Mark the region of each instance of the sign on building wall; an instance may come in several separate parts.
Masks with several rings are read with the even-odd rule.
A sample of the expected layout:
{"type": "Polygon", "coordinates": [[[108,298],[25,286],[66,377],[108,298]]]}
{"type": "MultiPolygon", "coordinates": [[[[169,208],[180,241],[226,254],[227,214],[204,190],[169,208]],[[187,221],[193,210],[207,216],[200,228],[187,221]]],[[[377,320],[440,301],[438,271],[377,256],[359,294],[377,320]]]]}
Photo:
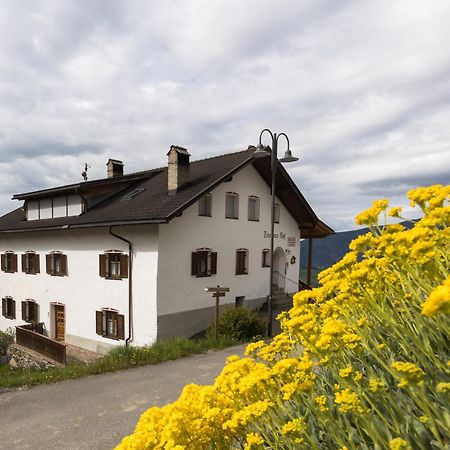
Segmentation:
{"type": "Polygon", "coordinates": [[[296,237],[288,236],[287,241],[288,247],[295,247],[296,245],[296,237]]]}

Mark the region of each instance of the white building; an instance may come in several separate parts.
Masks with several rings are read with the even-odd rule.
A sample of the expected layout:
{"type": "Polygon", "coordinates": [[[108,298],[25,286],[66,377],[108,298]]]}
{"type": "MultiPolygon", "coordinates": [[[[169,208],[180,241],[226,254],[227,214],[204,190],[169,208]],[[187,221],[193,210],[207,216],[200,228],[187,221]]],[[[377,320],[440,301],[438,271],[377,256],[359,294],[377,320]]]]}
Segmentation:
{"type": "MultiPolygon", "coordinates": [[[[246,304],[254,308],[265,302],[269,287],[269,270],[271,179],[270,158],[253,159],[253,146],[247,150],[193,162],[185,149],[173,145],[168,154],[168,167],[124,175],[121,161],[108,161],[108,178],[15,195],[14,199],[23,201],[23,206],[0,218],[0,245],[1,261],[0,284],[2,302],[0,329],[35,322],[44,322],[49,337],[102,352],[112,344],[127,342],[139,345],[152,343],[158,338],[179,335],[190,336],[205,328],[214,318],[214,300],[204,290],[205,286],[229,286],[230,292],[220,300],[223,305],[246,304]]],[[[280,163],[278,169],[274,264],[279,287],[291,293],[298,289],[300,237],[322,237],[333,231],[318,219],[280,163]]]]}

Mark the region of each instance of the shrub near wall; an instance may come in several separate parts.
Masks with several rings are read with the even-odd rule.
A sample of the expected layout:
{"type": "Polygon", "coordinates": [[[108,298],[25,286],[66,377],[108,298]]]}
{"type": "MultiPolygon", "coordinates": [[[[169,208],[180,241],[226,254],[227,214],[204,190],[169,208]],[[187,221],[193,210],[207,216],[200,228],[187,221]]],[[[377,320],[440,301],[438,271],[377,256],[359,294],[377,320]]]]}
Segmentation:
{"type": "MultiPolygon", "coordinates": [[[[125,449],[157,448],[174,449],[228,449],[232,448],[259,449],[444,449],[449,447],[450,416],[449,411],[450,377],[449,332],[450,295],[449,258],[450,186],[433,186],[409,191],[409,199],[423,210],[424,216],[410,231],[399,225],[378,226],[378,218],[388,210],[388,200],[375,201],[373,207],[357,216],[357,223],[369,225],[373,231],[352,241],[349,253],[339,262],[321,274],[319,288],[296,294],[293,309],[280,317],[283,331],[270,343],[258,342],[247,346],[247,358],[232,357],[212,386],[187,385],[178,401],[162,408],[152,408],[143,414],[133,434],[122,441],[118,448],[125,449]]],[[[400,217],[400,208],[392,208],[388,214],[400,217]]]]}

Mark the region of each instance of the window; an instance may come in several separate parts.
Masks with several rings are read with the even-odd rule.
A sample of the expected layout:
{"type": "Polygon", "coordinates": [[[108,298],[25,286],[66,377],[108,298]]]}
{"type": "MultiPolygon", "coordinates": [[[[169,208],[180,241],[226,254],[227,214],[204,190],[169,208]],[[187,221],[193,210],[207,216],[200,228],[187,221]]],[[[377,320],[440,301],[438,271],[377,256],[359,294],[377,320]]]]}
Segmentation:
{"type": "Polygon", "coordinates": [[[32,251],[28,251],[24,254],[22,254],[22,272],[29,274],[36,274],[40,272],[40,260],[39,255],[32,251]]]}
{"type": "Polygon", "coordinates": [[[121,200],[129,200],[135,197],[144,191],[145,191],[145,188],[137,188],[129,192],[121,197],[121,200]]]}
{"type": "Polygon", "coordinates": [[[2,315],[6,318],[11,319],[15,319],[16,317],[16,303],[13,299],[13,298],[8,296],[4,298],[2,298],[2,315]]]}
{"type": "Polygon", "coordinates": [[[236,269],[235,274],[238,275],[244,275],[248,274],[248,250],[246,249],[238,249],[236,252],[236,269]]]}
{"type": "Polygon", "coordinates": [[[262,267],[270,267],[270,250],[268,249],[263,249],[262,252],[262,267]]]}
{"type": "Polygon", "coordinates": [[[243,307],[245,302],[245,296],[238,296],[236,297],[235,298],[235,304],[236,308],[243,307]]]}
{"type": "Polygon", "coordinates": [[[8,273],[12,273],[17,272],[17,256],[14,252],[10,251],[6,251],[5,253],[1,255],[1,270],[8,273]]]}
{"type": "Polygon", "coordinates": [[[22,320],[27,321],[25,322],[35,323],[39,322],[39,306],[34,300],[28,299],[29,300],[22,301],[22,320]]]}
{"type": "Polygon", "coordinates": [[[274,223],[280,223],[280,205],[276,203],[275,202],[274,219],[274,223]]]}
{"type": "Polygon", "coordinates": [[[206,248],[202,248],[192,252],[191,261],[191,275],[198,277],[208,277],[217,273],[217,252],[212,252],[211,249],[206,248]]]}
{"type": "Polygon", "coordinates": [[[100,311],[96,311],[96,333],[106,338],[123,340],[125,332],[124,328],[124,315],[120,315],[117,310],[109,308],[104,308],[100,311]]]}
{"type": "Polygon", "coordinates": [[[259,221],[260,211],[260,199],[256,196],[249,196],[248,201],[248,220],[251,221],[259,221]]]}
{"type": "Polygon", "coordinates": [[[212,215],[212,198],[211,194],[206,194],[205,196],[201,198],[198,202],[198,215],[201,216],[211,217],[212,215]]]}
{"type": "Polygon", "coordinates": [[[237,193],[231,192],[227,192],[226,195],[226,205],[225,216],[226,218],[237,219],[239,218],[239,196],[237,193]]]}
{"type": "Polygon", "coordinates": [[[124,254],[120,251],[116,250],[111,250],[99,255],[99,275],[104,278],[109,279],[119,279],[128,278],[128,255],[124,254]]]}
{"type": "Polygon", "coordinates": [[[67,276],[67,255],[62,254],[61,252],[56,251],[46,255],[46,270],[47,274],[54,276],[67,276]]]}

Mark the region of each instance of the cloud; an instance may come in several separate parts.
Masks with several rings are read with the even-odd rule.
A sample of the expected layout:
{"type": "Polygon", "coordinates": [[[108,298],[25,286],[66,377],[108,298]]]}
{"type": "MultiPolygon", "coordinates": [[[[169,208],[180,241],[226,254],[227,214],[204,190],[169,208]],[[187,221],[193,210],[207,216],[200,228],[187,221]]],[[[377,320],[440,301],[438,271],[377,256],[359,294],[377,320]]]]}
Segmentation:
{"type": "Polygon", "coordinates": [[[78,2],[43,0],[30,3],[6,1],[0,12],[0,152],[4,177],[0,182],[0,210],[4,213],[16,206],[8,199],[14,193],[79,181],[84,162],[91,164],[90,178],[104,177],[107,158],[113,157],[124,160],[126,172],[164,165],[167,150],[172,143],[187,146],[196,159],[256,145],[260,130],[267,127],[289,135],[293,150],[301,157],[299,163],[285,166],[320,217],[336,229],[352,228],[352,218],[380,194],[406,204],[399,191],[421,183],[443,182],[449,175],[443,168],[449,160],[450,80],[450,56],[444,43],[450,41],[450,5],[444,0],[425,3],[421,1],[306,1],[282,0],[275,4],[268,0],[231,1],[181,0],[132,1],[84,0],[78,2]]]}

